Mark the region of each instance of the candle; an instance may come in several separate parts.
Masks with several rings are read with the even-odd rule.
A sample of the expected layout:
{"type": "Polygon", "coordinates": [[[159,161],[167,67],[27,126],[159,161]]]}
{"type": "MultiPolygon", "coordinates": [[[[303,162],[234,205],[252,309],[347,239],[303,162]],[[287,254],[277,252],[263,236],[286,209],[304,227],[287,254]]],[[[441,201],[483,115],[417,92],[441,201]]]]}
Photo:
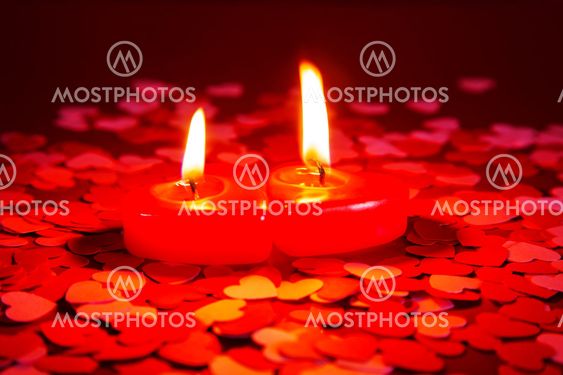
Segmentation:
{"type": "Polygon", "coordinates": [[[391,241],[404,233],[406,226],[406,202],[408,198],[407,189],[396,179],[383,174],[367,173],[348,173],[331,168],[329,142],[329,130],[327,110],[324,100],[312,100],[316,98],[324,98],[321,74],[314,66],[308,63],[302,63],[300,67],[302,110],[301,156],[303,161],[302,165],[290,165],[274,170],[268,185],[268,196],[270,200],[301,202],[318,202],[322,212],[315,214],[288,214],[287,210],[276,216],[269,215],[273,229],[273,245],[291,256],[311,256],[342,253],[365,249],[391,241]]]}
{"type": "Polygon", "coordinates": [[[205,117],[202,109],[198,109],[192,117],[182,167],[182,179],[177,182],[167,182],[133,192],[129,195],[124,203],[123,215],[124,236],[126,248],[133,254],[141,257],[166,261],[199,264],[244,264],[261,262],[269,256],[271,249],[271,238],[264,215],[263,209],[241,211],[230,206],[228,202],[265,202],[266,198],[263,192],[244,190],[231,180],[204,172],[205,166],[205,117]]]}

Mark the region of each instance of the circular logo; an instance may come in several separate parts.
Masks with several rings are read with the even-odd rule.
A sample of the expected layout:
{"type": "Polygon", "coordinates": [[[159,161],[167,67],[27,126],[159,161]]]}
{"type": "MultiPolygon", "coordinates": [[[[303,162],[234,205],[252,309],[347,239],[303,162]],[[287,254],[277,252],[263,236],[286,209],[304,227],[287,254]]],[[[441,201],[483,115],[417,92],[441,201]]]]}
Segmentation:
{"type": "Polygon", "coordinates": [[[233,176],[237,185],[246,190],[255,190],[261,188],[267,181],[269,177],[269,168],[268,164],[264,158],[257,154],[246,154],[238,158],[233,167],[233,176]]]}
{"type": "Polygon", "coordinates": [[[109,293],[115,300],[126,302],[131,301],[139,296],[145,283],[145,279],[140,272],[133,268],[128,266],[120,266],[113,269],[108,276],[106,283],[106,286],[109,293]]]}
{"type": "Polygon", "coordinates": [[[129,77],[138,72],[142,65],[143,61],[143,56],[141,50],[135,43],[128,41],[120,41],[113,44],[108,51],[106,57],[106,61],[109,68],[115,75],[122,77],[129,77]]]}
{"type": "Polygon", "coordinates": [[[386,75],[395,67],[396,57],[394,50],[388,43],[381,41],[372,41],[364,46],[361,51],[359,60],[362,68],[367,74],[376,77],[381,77],[386,75]]]}
{"type": "Polygon", "coordinates": [[[375,302],[381,302],[386,300],[391,297],[396,287],[396,282],[394,274],[386,267],[382,266],[371,266],[362,273],[360,280],[360,289],[365,298],[375,302]]]}
{"type": "Polygon", "coordinates": [[[4,154],[0,154],[0,190],[6,189],[13,184],[16,178],[17,173],[16,166],[14,162],[11,158],[4,154]]]}
{"type": "Polygon", "coordinates": [[[509,190],[517,186],[523,177],[523,170],[521,164],[517,158],[509,154],[499,154],[490,159],[486,167],[486,176],[489,183],[498,190],[509,190]]]}

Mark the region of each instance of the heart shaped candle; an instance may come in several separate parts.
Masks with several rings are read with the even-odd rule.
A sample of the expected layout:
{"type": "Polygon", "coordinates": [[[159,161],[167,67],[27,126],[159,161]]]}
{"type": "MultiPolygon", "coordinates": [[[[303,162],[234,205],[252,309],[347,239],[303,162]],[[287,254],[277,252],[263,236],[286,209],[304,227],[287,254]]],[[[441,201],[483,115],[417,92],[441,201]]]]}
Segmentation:
{"type": "Polygon", "coordinates": [[[269,256],[271,248],[271,238],[263,212],[255,215],[244,214],[235,210],[225,210],[222,203],[235,201],[263,202],[267,199],[262,192],[242,189],[230,179],[224,178],[218,175],[204,174],[205,160],[205,120],[203,110],[199,109],[192,117],[182,168],[182,177],[181,181],[164,183],[153,186],[148,190],[135,191],[128,196],[124,205],[124,235],[126,247],[132,254],[142,257],[172,262],[203,264],[237,264],[256,263],[264,260],[269,256]]]}
{"type": "Polygon", "coordinates": [[[270,200],[305,202],[317,202],[323,211],[318,215],[281,215],[270,217],[273,229],[273,241],[275,246],[291,256],[313,256],[348,252],[365,249],[391,241],[404,233],[406,226],[406,203],[408,199],[408,189],[396,179],[383,174],[365,173],[352,174],[331,168],[330,159],[328,118],[320,72],[311,64],[303,63],[300,67],[302,106],[302,155],[303,164],[286,166],[273,171],[268,187],[268,196],[270,200]]]}

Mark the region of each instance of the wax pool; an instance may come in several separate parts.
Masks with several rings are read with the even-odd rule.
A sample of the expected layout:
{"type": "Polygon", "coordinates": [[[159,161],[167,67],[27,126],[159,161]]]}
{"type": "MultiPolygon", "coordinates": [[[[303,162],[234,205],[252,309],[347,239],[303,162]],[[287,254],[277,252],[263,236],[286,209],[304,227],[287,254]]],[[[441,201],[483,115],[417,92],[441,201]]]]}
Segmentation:
{"type": "Polygon", "coordinates": [[[409,195],[406,187],[393,177],[381,174],[369,173],[349,173],[332,169],[327,170],[322,184],[318,172],[314,169],[301,166],[288,166],[273,171],[268,186],[268,199],[286,200],[300,202],[320,202],[322,213],[318,215],[288,215],[286,211],[283,215],[269,217],[273,230],[273,245],[291,256],[314,256],[350,252],[365,249],[388,242],[402,235],[407,227],[406,204],[409,195]]]}

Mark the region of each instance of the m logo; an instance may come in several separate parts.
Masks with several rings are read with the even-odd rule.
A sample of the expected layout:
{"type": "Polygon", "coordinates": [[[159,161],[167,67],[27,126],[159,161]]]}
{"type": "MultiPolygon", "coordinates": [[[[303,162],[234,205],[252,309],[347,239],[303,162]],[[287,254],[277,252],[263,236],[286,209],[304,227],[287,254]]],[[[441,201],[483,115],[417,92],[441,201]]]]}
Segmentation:
{"type": "Polygon", "coordinates": [[[139,296],[145,283],[145,280],[142,274],[134,268],[127,266],[119,266],[112,270],[108,276],[106,283],[106,286],[109,293],[115,300],[124,302],[131,301],[139,296]]]}
{"type": "Polygon", "coordinates": [[[123,77],[128,77],[133,75],[138,72],[143,62],[143,56],[141,50],[136,44],[129,41],[119,41],[111,46],[107,53],[106,60],[108,66],[111,71],[118,76],[123,77]]]}
{"type": "Polygon", "coordinates": [[[522,166],[518,159],[511,155],[507,154],[499,154],[490,159],[486,167],[486,177],[490,184],[497,189],[502,190],[508,190],[513,188],[518,185],[522,178],[523,172],[522,166]]]}
{"type": "Polygon", "coordinates": [[[259,155],[255,154],[247,154],[240,157],[235,163],[233,167],[233,176],[237,184],[242,188],[248,190],[255,190],[261,188],[267,181],[269,177],[269,167],[265,159],[259,155]]]}
{"type": "Polygon", "coordinates": [[[396,56],[392,47],[384,41],[372,41],[364,46],[360,54],[360,63],[364,71],[369,75],[376,77],[381,77],[386,75],[394,68],[396,60],[396,56]]]}
{"type": "Polygon", "coordinates": [[[391,297],[396,287],[396,282],[395,277],[389,268],[382,266],[372,266],[364,271],[360,279],[360,290],[366,299],[376,302],[381,302],[386,300],[391,297]]]}
{"type": "Polygon", "coordinates": [[[9,157],[0,153],[0,190],[6,189],[14,183],[17,173],[16,166],[13,160],[9,157]]]}

